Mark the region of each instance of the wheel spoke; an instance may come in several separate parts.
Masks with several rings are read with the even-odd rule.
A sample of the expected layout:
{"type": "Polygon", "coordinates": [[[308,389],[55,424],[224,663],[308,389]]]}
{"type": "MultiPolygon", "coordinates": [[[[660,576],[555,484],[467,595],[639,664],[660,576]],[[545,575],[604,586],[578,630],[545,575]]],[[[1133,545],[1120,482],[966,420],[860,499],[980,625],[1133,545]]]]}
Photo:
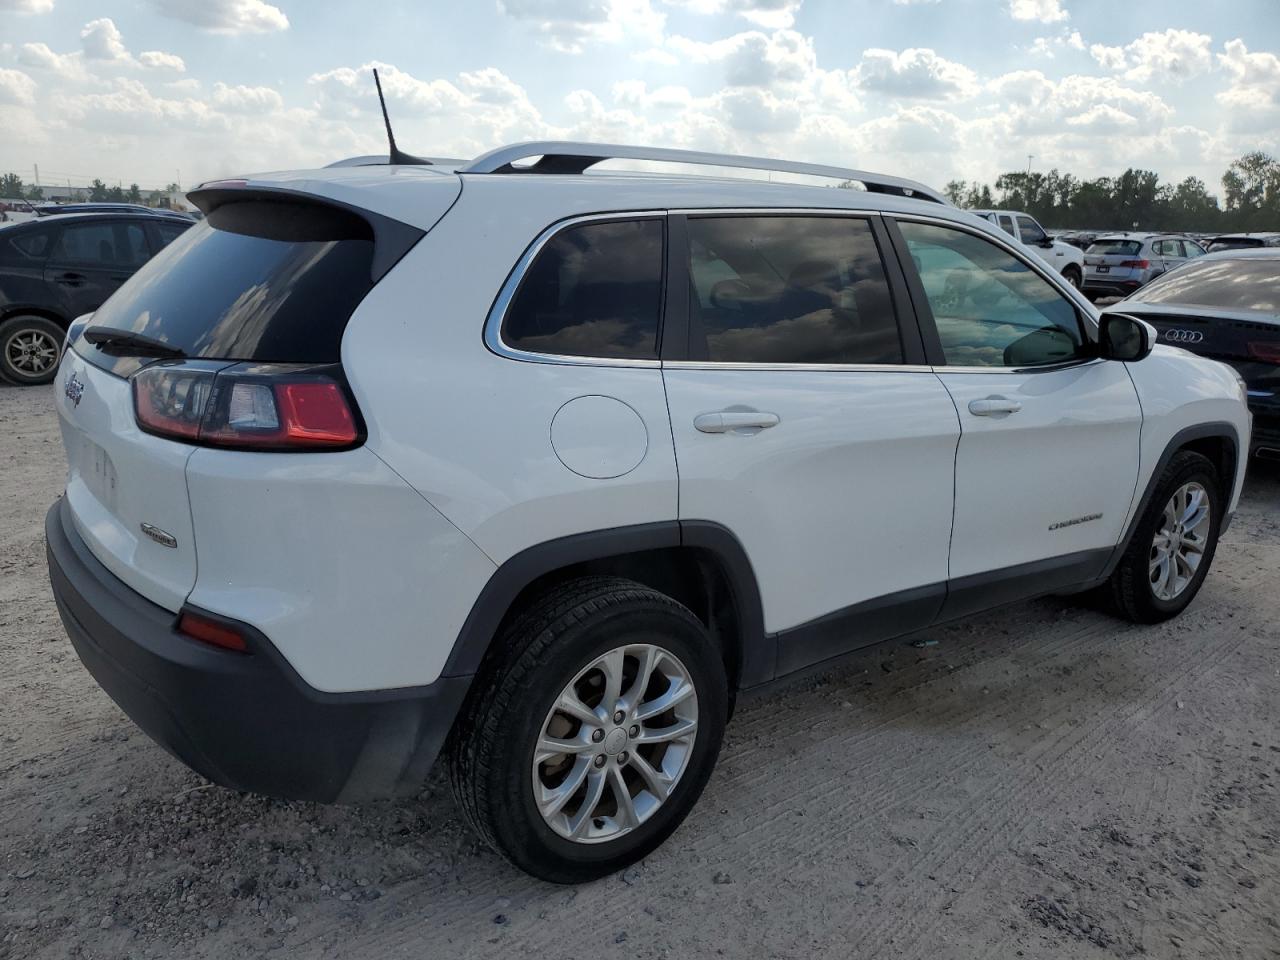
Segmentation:
{"type": "Polygon", "coordinates": [[[623,828],[633,828],[639,825],[639,821],[634,802],[626,783],[621,768],[612,765],[609,770],[610,782],[617,809],[617,818],[623,828]]]}
{"type": "Polygon", "coordinates": [[[631,761],[631,765],[644,781],[649,791],[661,802],[667,799],[670,789],[674,782],[672,778],[656,769],[640,754],[636,752],[631,761]]]}
{"type": "Polygon", "coordinates": [[[641,700],[648,686],[654,670],[662,656],[661,652],[657,647],[647,646],[640,658],[636,675],[624,698],[624,709],[633,709],[641,700]]]}
{"type": "Polygon", "coordinates": [[[535,763],[541,763],[554,757],[566,755],[575,755],[591,750],[594,746],[590,741],[555,738],[544,734],[539,740],[535,753],[535,763]]]}
{"type": "Polygon", "coordinates": [[[639,705],[635,712],[635,718],[642,722],[663,713],[692,696],[695,688],[688,681],[673,678],[669,687],[664,693],[652,700],[639,705]]]}
{"type": "Polygon", "coordinates": [[[696,731],[697,721],[693,719],[680,720],[669,726],[657,728],[643,727],[637,742],[641,744],[653,744],[685,739],[696,731]]]}
{"type": "Polygon", "coordinates": [[[599,725],[602,717],[581,701],[571,687],[563,692],[557,702],[554,709],[584,724],[599,725]]]}
{"type": "Polygon", "coordinates": [[[558,814],[572,797],[578,792],[591,769],[589,760],[580,759],[562,783],[554,789],[541,788],[539,798],[539,807],[545,818],[558,814]]]}
{"type": "Polygon", "coordinates": [[[600,802],[606,783],[606,776],[602,771],[591,769],[587,776],[587,784],[586,793],[581,806],[569,824],[569,839],[576,839],[581,836],[585,828],[590,822],[600,802]]]}
{"type": "Polygon", "coordinates": [[[600,668],[605,678],[605,691],[600,705],[606,715],[612,714],[615,709],[620,696],[625,662],[625,648],[617,648],[605,656],[600,662],[600,668]]]}

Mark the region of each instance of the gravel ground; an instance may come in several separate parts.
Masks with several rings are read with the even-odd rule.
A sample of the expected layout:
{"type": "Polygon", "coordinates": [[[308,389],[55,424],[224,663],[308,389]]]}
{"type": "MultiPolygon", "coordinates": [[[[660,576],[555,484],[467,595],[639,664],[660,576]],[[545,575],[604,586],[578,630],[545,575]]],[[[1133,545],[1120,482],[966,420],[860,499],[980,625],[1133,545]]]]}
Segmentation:
{"type": "Polygon", "coordinates": [[[716,772],[696,811],[666,846],[631,871],[576,889],[547,886],[515,872],[466,832],[438,773],[415,800],[347,808],[269,801],[207,785],[139,733],[83,671],[63,633],[47,585],[41,522],[62,484],[63,466],[49,390],[0,388],[0,875],[0,958],[131,957],[514,957],[968,958],[1148,956],[1198,958],[1280,956],[1280,470],[1257,469],[1200,597],[1178,621],[1141,629],[1056,599],[1021,605],[923,634],[740,705],[716,772]]]}

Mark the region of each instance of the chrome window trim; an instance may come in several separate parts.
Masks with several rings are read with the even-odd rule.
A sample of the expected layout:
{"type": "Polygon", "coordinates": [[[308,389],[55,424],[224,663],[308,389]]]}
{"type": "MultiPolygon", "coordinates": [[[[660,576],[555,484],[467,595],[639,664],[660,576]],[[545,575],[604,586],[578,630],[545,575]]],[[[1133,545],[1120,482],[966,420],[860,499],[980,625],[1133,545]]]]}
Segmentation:
{"type": "Polygon", "coordinates": [[[935,368],[925,365],[891,364],[828,364],[781,363],[740,361],[726,362],[681,360],[683,361],[663,361],[663,370],[712,370],[787,371],[866,373],[872,372],[915,373],[934,373],[935,368]]]}
{"type": "Polygon", "coordinates": [[[545,228],[526,249],[511,270],[490,309],[484,328],[484,341],[488,349],[498,356],[519,361],[570,366],[661,368],[661,360],[656,358],[607,358],[539,353],[520,349],[507,344],[501,334],[507,311],[529,267],[550,240],[560,232],[587,223],[661,218],[666,220],[667,210],[642,210],[578,215],[557,221],[545,228]]]}

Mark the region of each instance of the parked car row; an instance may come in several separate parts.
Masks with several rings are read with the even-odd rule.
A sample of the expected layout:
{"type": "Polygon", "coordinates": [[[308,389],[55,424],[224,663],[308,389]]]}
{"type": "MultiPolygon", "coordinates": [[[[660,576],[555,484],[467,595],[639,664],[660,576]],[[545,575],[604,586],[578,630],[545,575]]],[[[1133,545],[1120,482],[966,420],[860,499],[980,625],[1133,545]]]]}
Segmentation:
{"type": "Polygon", "coordinates": [[[1107,296],[1125,296],[1169,270],[1206,253],[1205,248],[1193,240],[1174,234],[1155,234],[1144,236],[1112,236],[1096,238],[1084,252],[1084,292],[1092,298],[1107,296]]]}
{"type": "Polygon", "coordinates": [[[95,311],[128,279],[153,256],[195,224],[193,220],[132,213],[68,213],[0,226],[0,379],[22,385],[46,383],[53,378],[68,326],[76,317],[95,311]]]}

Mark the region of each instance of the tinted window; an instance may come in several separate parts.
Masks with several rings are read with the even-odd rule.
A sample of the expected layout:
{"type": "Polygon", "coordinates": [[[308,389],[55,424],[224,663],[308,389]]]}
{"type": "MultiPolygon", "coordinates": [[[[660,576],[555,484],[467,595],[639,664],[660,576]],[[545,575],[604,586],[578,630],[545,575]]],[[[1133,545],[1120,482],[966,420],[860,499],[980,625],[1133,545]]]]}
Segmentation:
{"type": "Polygon", "coordinates": [[[150,258],[151,254],[147,241],[144,227],[137,223],[121,223],[116,225],[116,245],[117,253],[121,255],[118,261],[133,266],[141,266],[150,258]]]}
{"type": "Polygon", "coordinates": [[[1117,239],[1115,240],[1102,240],[1090,244],[1086,251],[1090,254],[1101,255],[1123,255],[1128,256],[1137,255],[1141,249],[1141,241],[1117,239]]]}
{"type": "Polygon", "coordinates": [[[844,217],[777,217],[690,218],[690,358],[723,362],[871,364],[902,363],[903,357],[895,314],[872,230],[867,220],[844,217]]]}
{"type": "Polygon", "coordinates": [[[1159,278],[1144,288],[1135,298],[1150,303],[1168,303],[1280,314],[1280,259],[1195,260],[1159,278]]]}
{"type": "Polygon", "coordinates": [[[42,230],[25,230],[10,238],[10,246],[20,254],[20,259],[44,259],[48,254],[53,232],[47,229],[42,230]]]}
{"type": "Polygon", "coordinates": [[[1208,252],[1214,252],[1225,250],[1253,248],[1265,246],[1265,242],[1258,238],[1238,237],[1240,238],[1221,238],[1211,241],[1208,246],[1208,252]]]}
{"type": "Polygon", "coordinates": [[[111,265],[124,261],[116,256],[116,235],[113,222],[109,221],[67,225],[63,227],[54,254],[56,259],[101,265],[111,265]]]}
{"type": "Polygon", "coordinates": [[[1017,223],[1021,241],[1028,244],[1036,244],[1042,242],[1046,236],[1042,228],[1029,217],[1021,215],[1017,217],[1017,223]]]}
{"type": "Polygon", "coordinates": [[[1205,249],[1197,242],[1184,239],[1183,244],[1187,257],[1198,257],[1204,255],[1205,249]]]}
{"type": "Polygon", "coordinates": [[[187,227],[180,224],[164,222],[154,223],[154,229],[156,230],[161,248],[166,247],[184,233],[187,227]]]}
{"type": "MultiPolygon", "coordinates": [[[[341,335],[352,312],[371,287],[374,244],[369,226],[357,217],[329,208],[295,203],[252,201],[223,205],[148,262],[95,313],[92,325],[130,330],[175,346],[195,357],[282,362],[334,362],[339,359],[341,335]]],[[[81,340],[76,349],[113,369],[115,361],[81,340]]]]}
{"type": "Polygon", "coordinates": [[[592,222],[568,228],[554,235],[543,247],[522,280],[503,322],[503,340],[513,348],[539,353],[604,358],[652,359],[657,357],[657,333],[661,307],[664,254],[663,221],[654,219],[592,222]]]}
{"type": "Polygon", "coordinates": [[[971,366],[1031,366],[1068,361],[1080,352],[1082,338],[1078,315],[1069,300],[1039,275],[1009,253],[984,239],[955,229],[901,221],[900,226],[917,269],[935,321],[947,364],[971,366]]]}
{"type": "Polygon", "coordinates": [[[1005,232],[1012,236],[1017,236],[1013,224],[1012,218],[1007,215],[999,215],[999,225],[1005,232]]]}

